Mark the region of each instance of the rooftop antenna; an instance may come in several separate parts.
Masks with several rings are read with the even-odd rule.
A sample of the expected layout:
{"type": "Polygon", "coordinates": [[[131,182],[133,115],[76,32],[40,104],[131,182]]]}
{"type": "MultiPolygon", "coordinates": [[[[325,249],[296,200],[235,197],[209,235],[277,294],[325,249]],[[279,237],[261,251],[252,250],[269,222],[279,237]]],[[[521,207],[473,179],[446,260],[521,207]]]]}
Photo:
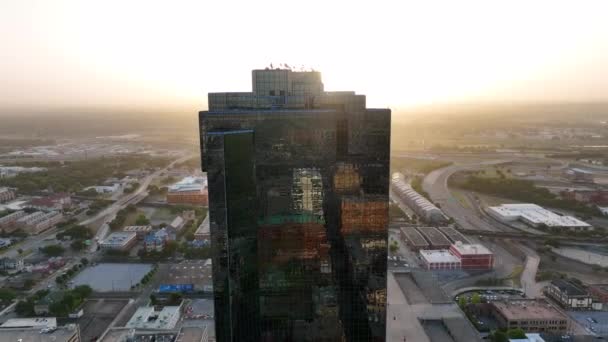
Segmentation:
{"type": "Polygon", "coordinates": [[[270,69],[274,69],[273,66],[272,62],[271,64],[270,62],[270,69]]]}

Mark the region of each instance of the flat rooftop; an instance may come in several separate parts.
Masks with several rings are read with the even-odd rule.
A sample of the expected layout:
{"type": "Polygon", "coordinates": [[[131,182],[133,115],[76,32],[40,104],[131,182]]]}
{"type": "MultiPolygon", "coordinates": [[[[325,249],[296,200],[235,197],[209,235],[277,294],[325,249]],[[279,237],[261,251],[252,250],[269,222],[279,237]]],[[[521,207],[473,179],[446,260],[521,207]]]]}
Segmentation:
{"type": "Polygon", "coordinates": [[[432,227],[418,227],[417,229],[423,236],[427,238],[431,245],[442,246],[448,246],[452,243],[436,228],[432,227]]]}
{"type": "Polygon", "coordinates": [[[41,333],[41,328],[36,328],[22,329],[16,328],[4,329],[0,329],[0,341],[15,342],[65,342],[72,341],[76,331],[76,327],[61,327],[54,331],[46,333],[41,333]]]}
{"type": "Polygon", "coordinates": [[[551,281],[551,284],[559,288],[561,290],[560,291],[572,296],[584,296],[588,293],[577,285],[570,281],[565,279],[557,279],[551,281]]]}
{"type": "Polygon", "coordinates": [[[55,317],[38,317],[36,318],[17,318],[9,319],[0,326],[1,329],[8,328],[30,328],[35,327],[39,329],[46,327],[57,327],[57,321],[55,317]]]}
{"type": "Polygon", "coordinates": [[[125,327],[128,328],[151,329],[174,329],[176,321],[174,318],[179,315],[181,306],[164,306],[160,311],[156,311],[154,306],[146,306],[138,308],[138,309],[127,323],[125,327]]]}
{"type": "Polygon", "coordinates": [[[463,242],[461,243],[467,244],[471,242],[462,234],[453,228],[451,227],[439,227],[438,230],[442,232],[452,243],[456,243],[458,241],[463,242]]]}
{"type": "Polygon", "coordinates": [[[530,203],[522,203],[518,204],[503,204],[499,206],[488,207],[488,209],[505,218],[518,218],[536,225],[537,224],[544,224],[549,227],[592,227],[588,223],[571,216],[563,215],[559,215],[540,206],[530,203]]]}
{"type": "Polygon", "coordinates": [[[136,237],[136,233],[134,232],[112,232],[107,238],[102,241],[103,244],[122,244],[136,237]]]}
{"type": "Polygon", "coordinates": [[[493,254],[489,249],[484,246],[480,244],[472,244],[456,243],[451,246],[456,250],[462,255],[486,255],[493,254]]]}
{"type": "Polygon", "coordinates": [[[496,301],[491,303],[495,308],[501,312],[503,316],[509,320],[541,320],[554,319],[567,320],[567,317],[565,316],[550,304],[543,300],[520,300],[516,301],[496,301]]]}
{"type": "Polygon", "coordinates": [[[423,259],[424,259],[428,262],[433,263],[459,263],[460,259],[452,254],[447,250],[421,250],[420,253],[423,259]]]}
{"type": "Polygon", "coordinates": [[[429,246],[429,244],[419,232],[413,228],[401,228],[401,231],[412,244],[416,246],[423,247],[429,246]]]}

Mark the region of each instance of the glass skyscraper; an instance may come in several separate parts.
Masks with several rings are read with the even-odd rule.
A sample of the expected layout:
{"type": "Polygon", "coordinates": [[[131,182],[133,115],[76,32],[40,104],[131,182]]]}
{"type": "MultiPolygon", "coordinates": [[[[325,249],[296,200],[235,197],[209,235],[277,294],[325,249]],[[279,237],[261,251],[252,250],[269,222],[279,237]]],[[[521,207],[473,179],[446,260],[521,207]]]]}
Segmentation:
{"type": "Polygon", "coordinates": [[[385,341],[389,170],[391,113],[389,109],[367,109],[365,96],[348,91],[325,92],[319,71],[296,72],[288,69],[267,69],[252,71],[253,92],[209,93],[208,110],[199,113],[203,169],[208,175],[210,228],[213,251],[213,275],[217,341],[385,341]]]}

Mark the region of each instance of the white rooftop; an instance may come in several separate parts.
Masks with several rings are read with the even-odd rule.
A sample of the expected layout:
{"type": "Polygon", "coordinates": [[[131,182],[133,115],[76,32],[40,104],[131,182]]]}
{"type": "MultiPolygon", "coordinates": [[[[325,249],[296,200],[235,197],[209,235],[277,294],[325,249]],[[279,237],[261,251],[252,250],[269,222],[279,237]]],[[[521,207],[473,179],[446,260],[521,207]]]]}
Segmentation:
{"type": "Polygon", "coordinates": [[[164,306],[160,311],[156,311],[153,306],[139,307],[126,325],[127,328],[150,329],[173,329],[177,321],[176,316],[179,316],[180,310],[180,306],[164,306]]]}
{"type": "Polygon", "coordinates": [[[571,216],[561,216],[542,207],[535,204],[525,203],[521,204],[503,204],[499,206],[489,207],[489,209],[506,218],[518,218],[536,225],[540,224],[544,224],[549,227],[589,227],[592,226],[583,221],[571,216]]]}
{"type": "Polygon", "coordinates": [[[17,318],[9,319],[4,323],[0,327],[1,328],[25,328],[32,327],[47,328],[45,327],[56,328],[57,326],[57,321],[55,317],[40,317],[36,318],[17,318]]]}
{"type": "Polygon", "coordinates": [[[459,263],[460,259],[452,254],[447,250],[420,250],[420,253],[423,259],[430,263],[459,263]]]}
{"type": "Polygon", "coordinates": [[[120,244],[128,240],[130,240],[136,236],[136,232],[113,232],[105,239],[104,239],[102,243],[111,244],[120,244]]]}
{"type": "Polygon", "coordinates": [[[480,244],[464,244],[459,241],[456,242],[456,243],[452,245],[461,255],[472,255],[479,254],[481,255],[492,254],[492,253],[489,249],[484,246],[480,244]]]}
{"type": "Polygon", "coordinates": [[[168,187],[168,192],[183,192],[200,191],[207,186],[207,179],[204,177],[186,177],[178,182],[168,187]]]}

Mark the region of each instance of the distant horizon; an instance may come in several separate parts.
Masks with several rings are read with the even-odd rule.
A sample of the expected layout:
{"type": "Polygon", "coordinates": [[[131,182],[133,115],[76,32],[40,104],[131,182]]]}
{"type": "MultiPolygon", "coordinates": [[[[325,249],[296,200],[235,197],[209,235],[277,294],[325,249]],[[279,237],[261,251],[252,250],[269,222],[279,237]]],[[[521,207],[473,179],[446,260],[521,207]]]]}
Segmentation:
{"type": "Polygon", "coordinates": [[[29,0],[0,1],[0,40],[6,53],[0,63],[0,107],[43,109],[48,108],[125,108],[143,110],[149,108],[188,109],[204,110],[207,92],[226,91],[247,91],[250,87],[250,71],[281,63],[312,68],[321,72],[326,91],[354,91],[367,96],[368,107],[408,109],[413,106],[448,103],[523,102],[601,102],[608,101],[608,7],[608,2],[597,0],[569,3],[540,0],[532,3],[473,0],[446,3],[378,1],[373,4],[314,0],[305,6],[272,0],[204,3],[192,0],[172,3],[137,0],[127,2],[115,0],[89,1],[60,0],[49,2],[29,0]]]}

